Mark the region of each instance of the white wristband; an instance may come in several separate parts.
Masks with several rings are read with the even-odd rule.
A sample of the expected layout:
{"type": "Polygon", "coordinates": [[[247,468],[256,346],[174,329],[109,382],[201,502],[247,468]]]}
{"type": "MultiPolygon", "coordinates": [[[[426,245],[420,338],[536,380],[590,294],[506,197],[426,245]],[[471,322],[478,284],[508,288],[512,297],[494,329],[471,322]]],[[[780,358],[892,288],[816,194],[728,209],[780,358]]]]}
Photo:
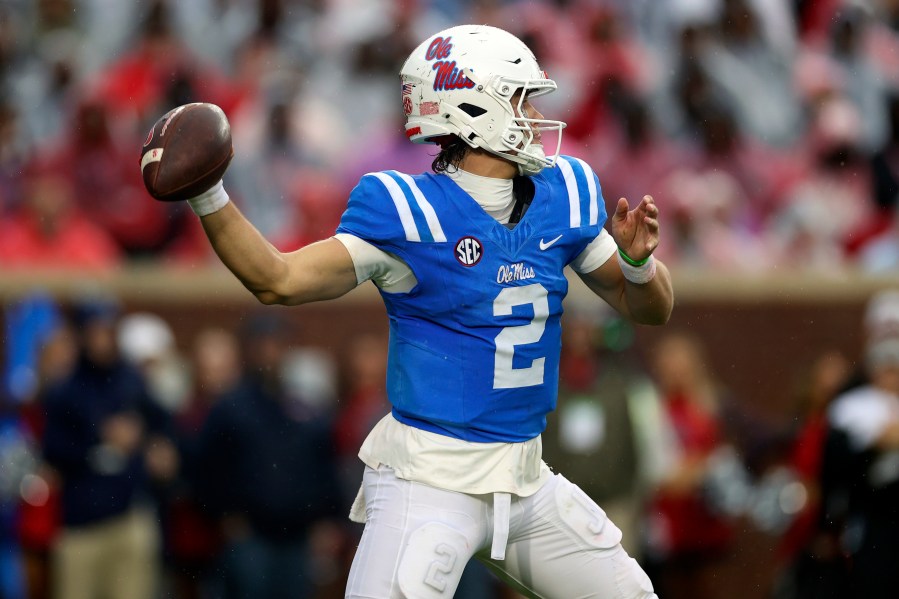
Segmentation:
{"type": "Polygon", "coordinates": [[[626,262],[618,251],[617,256],[618,261],[625,279],[633,283],[641,285],[645,284],[652,280],[656,273],[656,265],[653,256],[650,256],[646,262],[640,266],[634,266],[626,262]]]}
{"type": "Polygon", "coordinates": [[[216,212],[224,207],[230,200],[228,195],[223,186],[221,179],[217,184],[205,192],[193,198],[186,200],[196,215],[201,217],[216,212]]]}

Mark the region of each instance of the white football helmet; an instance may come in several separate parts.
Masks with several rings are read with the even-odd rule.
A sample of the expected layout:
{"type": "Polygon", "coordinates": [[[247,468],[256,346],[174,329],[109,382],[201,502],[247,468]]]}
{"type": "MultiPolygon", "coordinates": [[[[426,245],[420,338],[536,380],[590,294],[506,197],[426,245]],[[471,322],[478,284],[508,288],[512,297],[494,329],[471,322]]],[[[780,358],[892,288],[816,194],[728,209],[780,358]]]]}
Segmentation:
{"type": "Polygon", "coordinates": [[[406,136],[414,143],[437,143],[449,135],[456,135],[472,147],[478,147],[518,164],[521,174],[536,174],[547,166],[554,166],[561,146],[563,122],[556,120],[525,118],[523,111],[524,100],[554,91],[557,86],[540,68],[532,51],[515,36],[501,29],[483,25],[463,25],[446,29],[431,36],[413,51],[400,71],[406,136]],[[557,136],[555,152],[550,156],[546,156],[542,143],[543,131],[555,132],[557,136]],[[510,101],[517,90],[523,91],[515,107],[510,101]]]}

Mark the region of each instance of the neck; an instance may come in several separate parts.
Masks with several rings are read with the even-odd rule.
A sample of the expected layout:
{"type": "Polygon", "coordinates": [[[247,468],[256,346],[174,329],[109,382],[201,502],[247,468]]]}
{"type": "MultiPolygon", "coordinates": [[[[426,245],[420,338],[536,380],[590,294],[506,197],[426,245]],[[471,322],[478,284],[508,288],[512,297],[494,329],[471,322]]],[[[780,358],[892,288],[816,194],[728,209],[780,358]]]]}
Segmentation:
{"type": "Polygon", "coordinates": [[[460,188],[471,196],[488,214],[503,224],[508,222],[514,207],[513,183],[511,179],[483,176],[474,174],[460,168],[446,173],[460,188]]]}
{"type": "Polygon", "coordinates": [[[460,162],[458,168],[472,174],[487,177],[501,179],[513,179],[518,173],[517,165],[480,149],[473,149],[466,153],[460,162]]]}

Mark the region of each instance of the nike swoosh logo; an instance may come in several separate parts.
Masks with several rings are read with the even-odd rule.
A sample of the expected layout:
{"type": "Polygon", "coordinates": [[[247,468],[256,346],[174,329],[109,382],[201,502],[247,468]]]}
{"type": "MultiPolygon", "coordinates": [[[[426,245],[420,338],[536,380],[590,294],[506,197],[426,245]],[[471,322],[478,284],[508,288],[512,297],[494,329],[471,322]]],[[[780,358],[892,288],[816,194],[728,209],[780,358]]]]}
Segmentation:
{"type": "Polygon", "coordinates": [[[548,242],[544,242],[542,238],[539,243],[540,250],[545,250],[554,244],[560,239],[564,236],[561,234],[548,242]]]}

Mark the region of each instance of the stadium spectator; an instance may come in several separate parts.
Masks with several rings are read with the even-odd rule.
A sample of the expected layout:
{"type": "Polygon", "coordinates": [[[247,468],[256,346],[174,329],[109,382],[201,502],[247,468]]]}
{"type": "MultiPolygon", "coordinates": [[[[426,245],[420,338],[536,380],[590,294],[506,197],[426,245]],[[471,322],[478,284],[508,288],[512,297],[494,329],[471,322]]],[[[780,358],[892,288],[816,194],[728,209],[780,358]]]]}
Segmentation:
{"type": "Polygon", "coordinates": [[[786,464],[798,477],[804,491],[804,502],[799,512],[779,539],[777,561],[778,573],[774,595],[778,598],[809,599],[839,598],[845,593],[845,564],[838,538],[820,526],[822,517],[822,472],[828,429],[827,411],[832,401],[847,384],[850,374],[850,364],[845,355],[836,350],[827,350],[820,353],[810,366],[801,372],[794,402],[798,411],[795,428],[786,457],[786,464]]]}
{"type": "Polygon", "coordinates": [[[580,102],[573,107],[567,121],[566,133],[576,142],[586,147],[588,151],[607,142],[610,135],[614,134],[617,105],[625,100],[628,95],[642,89],[647,79],[647,56],[643,55],[640,46],[624,31],[625,27],[616,11],[606,8],[584,11],[582,27],[586,29],[584,54],[591,58],[583,64],[583,78],[580,102]]]}
{"type": "Polygon", "coordinates": [[[814,120],[810,133],[809,145],[813,152],[805,175],[786,194],[779,210],[771,215],[767,232],[779,266],[833,273],[835,265],[847,265],[847,250],[878,216],[872,197],[870,172],[860,145],[859,115],[853,105],[844,98],[832,97],[819,104],[813,116],[814,120]]]}
{"type": "Polygon", "coordinates": [[[645,99],[634,93],[625,92],[618,95],[615,110],[616,121],[606,136],[606,142],[594,144],[594,162],[603,174],[603,195],[609,211],[619,197],[634,197],[647,188],[657,188],[665,176],[671,173],[682,160],[683,147],[662,135],[645,99]]]}
{"type": "Polygon", "coordinates": [[[159,532],[151,497],[151,482],[170,480],[177,467],[177,456],[167,436],[167,415],[152,401],[138,372],[120,360],[114,328],[119,309],[115,303],[101,298],[78,303],[73,313],[81,355],[70,377],[45,392],[46,423],[42,443],[45,460],[57,470],[61,478],[62,529],[53,551],[53,595],[55,599],[87,599],[107,595],[127,599],[153,599],[159,574],[159,532]]]}
{"type": "Polygon", "coordinates": [[[752,2],[744,0],[724,0],[709,43],[701,47],[698,58],[718,97],[725,98],[742,133],[773,147],[782,147],[793,141],[799,133],[800,117],[797,100],[792,88],[792,57],[788,49],[779,49],[768,39],[752,2]]]}
{"type": "Polygon", "coordinates": [[[672,599],[713,599],[720,595],[715,576],[716,562],[725,558],[734,538],[733,524],[708,501],[704,486],[711,471],[713,456],[725,447],[724,429],[719,414],[722,403],[722,392],[712,376],[700,342],[687,334],[671,333],[655,344],[652,354],[652,373],[663,403],[661,425],[656,433],[666,447],[662,454],[667,462],[660,470],[665,473],[649,505],[649,537],[647,557],[655,574],[654,584],[659,588],[659,596],[672,599]]]}
{"type": "Polygon", "coordinates": [[[29,150],[55,144],[66,135],[71,109],[76,103],[84,82],[87,45],[74,31],[64,30],[46,33],[34,42],[35,48],[34,56],[24,62],[12,88],[15,104],[22,117],[22,140],[27,142],[29,150]]]}
{"type": "Polygon", "coordinates": [[[899,574],[891,561],[899,550],[899,529],[894,510],[899,496],[899,469],[895,458],[899,443],[899,304],[896,293],[877,295],[869,303],[866,326],[867,331],[863,360],[867,381],[839,395],[833,402],[828,412],[830,426],[845,437],[848,465],[842,472],[847,478],[839,482],[847,494],[844,537],[845,548],[851,555],[851,598],[883,597],[891,595],[899,582],[899,574]]]}
{"type": "Polygon", "coordinates": [[[693,105],[698,124],[699,143],[688,157],[681,156],[676,167],[659,182],[661,200],[673,208],[675,241],[663,250],[673,261],[687,266],[716,269],[731,268],[743,271],[759,270],[769,266],[768,253],[761,242],[759,231],[771,206],[776,203],[776,181],[786,170],[782,164],[774,166],[774,156],[770,149],[761,146],[740,132],[726,105],[713,103],[693,105]]]}
{"type": "Polygon", "coordinates": [[[692,16],[678,24],[674,38],[675,42],[670,52],[662,57],[660,69],[662,74],[657,84],[651,91],[651,105],[666,135],[676,139],[694,143],[699,138],[698,128],[701,123],[700,111],[703,106],[722,102],[702,64],[701,56],[710,42],[709,15],[696,16],[692,16]]]}
{"type": "Polygon", "coordinates": [[[891,95],[888,102],[889,110],[889,124],[888,135],[886,143],[882,149],[873,155],[871,160],[874,184],[874,202],[881,210],[894,211],[899,207],[899,87],[891,95]]]}
{"type": "Polygon", "coordinates": [[[216,102],[231,113],[237,108],[231,101],[230,87],[214,66],[202,63],[191,51],[179,34],[173,22],[171,3],[164,0],[153,0],[143,5],[138,13],[140,20],[134,32],[130,32],[129,45],[107,57],[106,63],[86,85],[87,91],[96,97],[102,97],[114,120],[134,136],[146,130],[159,115],[180,104],[199,100],[216,102]]]}
{"type": "MultiPolygon", "coordinates": [[[[60,484],[59,476],[55,469],[41,457],[41,462],[37,466],[21,502],[18,526],[18,535],[22,550],[29,599],[52,599],[52,552],[61,525],[60,484]]],[[[59,328],[51,333],[42,344],[38,360],[36,386],[31,397],[26,399],[20,406],[23,422],[30,436],[39,444],[44,435],[46,418],[46,411],[42,399],[46,389],[51,388],[68,377],[77,362],[78,351],[74,333],[68,324],[61,322],[59,328]]]]}
{"type": "Polygon", "coordinates": [[[201,330],[193,341],[191,355],[193,391],[174,416],[174,431],[182,466],[178,478],[167,495],[163,520],[165,533],[166,555],[170,561],[168,565],[172,581],[172,592],[176,599],[198,599],[211,596],[215,589],[214,567],[222,545],[221,535],[216,520],[203,508],[198,485],[202,464],[200,458],[201,432],[214,405],[226,394],[232,391],[240,381],[241,369],[239,342],[233,333],[224,329],[213,328],[201,330]]]}
{"type": "Polygon", "coordinates": [[[294,93],[278,85],[280,89],[270,91],[272,97],[262,102],[260,129],[255,140],[243,138],[249,150],[236,156],[229,176],[238,197],[253,198],[245,204],[248,215],[253,219],[277,247],[297,247],[293,243],[300,239],[304,230],[303,215],[300,209],[303,198],[303,170],[314,165],[317,161],[300,142],[295,122],[294,93]]]}
{"type": "Polygon", "coordinates": [[[0,265],[9,269],[20,269],[42,267],[56,269],[108,270],[121,263],[121,252],[106,230],[102,229],[77,206],[70,181],[45,165],[34,164],[25,185],[25,200],[19,208],[6,216],[0,216],[0,265]]]}
{"type": "Polygon", "coordinates": [[[779,204],[779,195],[793,176],[795,168],[789,156],[757,141],[740,130],[732,110],[727,103],[714,103],[696,105],[696,113],[700,121],[697,127],[699,142],[696,147],[695,161],[683,160],[688,168],[701,175],[723,174],[731,179],[743,200],[733,206],[735,227],[756,235],[763,227],[766,219],[779,204]]]}
{"type": "Polygon", "coordinates": [[[122,357],[128,362],[139,369],[148,387],[151,397],[164,409],[170,413],[177,412],[185,401],[188,391],[188,375],[186,365],[176,346],[175,332],[167,321],[156,314],[149,312],[133,312],[123,316],[118,323],[117,332],[117,340],[122,357]]]}
{"type": "Polygon", "coordinates": [[[282,375],[283,360],[291,338],[287,321],[274,315],[256,315],[247,323],[241,347],[245,368],[240,383],[213,404],[199,440],[196,467],[197,489],[204,508],[218,521],[224,542],[219,568],[224,599],[286,598],[297,599],[311,597],[317,586],[338,573],[337,563],[318,551],[339,549],[339,532],[327,519],[343,514],[331,428],[331,418],[305,403],[302,398],[288,395],[282,375]]]}
{"type": "Polygon", "coordinates": [[[845,83],[845,94],[855,107],[859,116],[858,131],[860,149],[867,154],[879,150],[885,141],[889,125],[886,102],[888,89],[883,76],[879,71],[867,47],[866,40],[870,20],[862,7],[846,5],[836,14],[831,26],[829,56],[841,67],[845,83]]]}
{"type": "Polygon", "coordinates": [[[886,145],[871,158],[874,200],[877,210],[877,215],[869,229],[862,234],[850,248],[855,254],[857,263],[863,270],[874,273],[885,273],[899,269],[899,88],[890,96],[890,130],[886,145]]]}
{"type": "Polygon", "coordinates": [[[77,206],[92,220],[111,234],[122,251],[132,257],[146,256],[161,252],[185,220],[183,212],[178,206],[149,201],[143,188],[139,170],[134,167],[133,147],[125,146],[114,130],[116,123],[112,116],[107,98],[99,97],[83,98],[75,110],[65,138],[59,145],[54,146],[47,160],[52,168],[71,183],[77,206]]]}
{"type": "MultiPolygon", "coordinates": [[[[14,486],[18,502],[14,525],[22,559],[21,570],[26,582],[28,599],[48,599],[50,595],[50,551],[59,528],[59,486],[57,473],[41,459],[39,448],[44,430],[45,414],[41,399],[45,390],[66,378],[71,372],[78,354],[71,329],[63,320],[58,302],[43,294],[37,294],[6,305],[4,311],[5,387],[13,401],[9,404],[19,422],[21,434],[28,440],[28,456],[31,462],[25,470],[4,464],[5,484],[14,486]]],[[[14,569],[6,568],[6,574],[11,580],[16,577],[14,569]]],[[[9,449],[16,449],[15,443],[9,443],[9,449]]]]}

